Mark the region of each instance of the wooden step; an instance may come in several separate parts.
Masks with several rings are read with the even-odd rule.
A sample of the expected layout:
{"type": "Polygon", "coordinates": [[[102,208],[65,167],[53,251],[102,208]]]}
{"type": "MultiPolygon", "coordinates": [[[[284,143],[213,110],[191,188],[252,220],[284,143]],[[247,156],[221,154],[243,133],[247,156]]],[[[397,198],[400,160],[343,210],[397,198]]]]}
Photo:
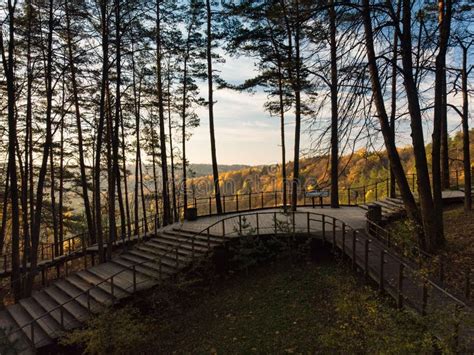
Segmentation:
{"type": "Polygon", "coordinates": [[[88,301],[90,305],[90,311],[93,313],[98,313],[102,311],[104,307],[93,297],[91,292],[89,297],[80,289],[65,280],[60,280],[55,283],[56,287],[62,291],[71,298],[72,298],[76,301],[87,310],[89,310],[88,301]]]}
{"type": "MultiPolygon", "coordinates": [[[[133,277],[131,272],[126,268],[120,267],[116,264],[111,264],[114,271],[108,271],[112,269],[105,267],[105,265],[110,264],[110,262],[108,262],[85,270],[85,272],[98,279],[103,280],[107,279],[108,281],[113,275],[114,285],[119,287],[121,291],[126,293],[127,297],[131,293],[127,291],[133,282],[133,277]]],[[[110,289],[110,287],[107,288],[110,289]]]]}
{"type": "MultiPolygon", "coordinates": [[[[177,242],[180,244],[185,244],[192,245],[193,241],[191,237],[182,236],[182,235],[175,233],[171,233],[163,232],[165,233],[160,233],[155,239],[166,239],[172,241],[177,242]]],[[[208,239],[204,240],[200,238],[195,238],[194,240],[194,244],[195,246],[199,246],[207,248],[208,246],[212,247],[218,245],[222,243],[221,241],[217,242],[210,239],[208,244],[207,240],[208,239]]]]}
{"type": "MultiPolygon", "coordinates": [[[[112,262],[107,262],[109,263],[102,264],[97,267],[90,268],[89,271],[98,275],[105,278],[109,277],[113,274],[117,274],[118,270],[122,270],[118,276],[118,280],[122,280],[121,283],[121,287],[125,289],[126,291],[131,292],[133,291],[133,271],[126,266],[122,265],[112,262]]],[[[135,277],[136,278],[137,290],[149,288],[157,284],[155,279],[136,270],[135,277]]]]}
{"type": "MultiPolygon", "coordinates": [[[[166,252],[166,253],[173,249],[171,245],[169,244],[163,243],[159,240],[155,239],[148,242],[144,243],[136,247],[144,247],[148,249],[158,250],[158,251],[162,252],[166,252]]],[[[190,249],[179,247],[178,250],[179,255],[183,256],[185,258],[192,259],[192,248],[190,249]]],[[[208,250],[200,247],[199,250],[195,246],[194,255],[195,256],[205,254],[208,250]]]]}
{"type": "MultiPolygon", "coordinates": [[[[50,312],[51,317],[53,317],[57,323],[61,324],[61,310],[57,308],[60,304],[44,292],[33,292],[32,296],[35,300],[45,311],[50,312]]],[[[68,311],[64,307],[62,313],[64,329],[68,330],[73,329],[80,326],[80,322],[68,311]]]]}
{"type": "Polygon", "coordinates": [[[135,250],[132,253],[132,251],[122,254],[121,257],[133,262],[142,264],[143,267],[149,268],[155,271],[159,271],[160,263],[162,268],[167,267],[172,270],[176,271],[176,262],[168,259],[168,258],[161,259],[161,261],[157,260],[157,258],[135,250]]]}
{"type": "MultiPolygon", "coordinates": [[[[163,239],[161,235],[151,239],[146,243],[156,243],[168,245],[170,248],[175,247],[179,247],[179,249],[184,251],[185,250],[192,251],[192,243],[183,243],[183,242],[172,239],[164,238],[163,239]]],[[[194,250],[197,251],[204,253],[208,252],[207,244],[204,246],[196,244],[195,243],[194,250]]]]}
{"type": "Polygon", "coordinates": [[[32,319],[37,320],[37,324],[41,327],[48,336],[53,339],[57,338],[63,331],[63,329],[59,323],[44,309],[38,304],[34,298],[30,297],[30,298],[23,299],[19,302],[23,307],[30,315],[32,319]]]}
{"type": "MultiPolygon", "coordinates": [[[[149,263],[145,264],[136,266],[136,271],[143,274],[156,280],[160,280],[159,265],[149,263]]],[[[132,267],[137,264],[138,258],[132,258],[130,259],[121,257],[112,260],[116,263],[125,266],[132,267]]],[[[162,275],[163,279],[177,272],[175,270],[165,265],[162,265],[162,275]]]]}
{"type": "Polygon", "coordinates": [[[65,279],[65,281],[75,287],[81,292],[85,292],[89,290],[90,296],[93,298],[99,303],[103,305],[109,306],[114,303],[114,297],[110,293],[105,291],[98,286],[94,287],[95,285],[88,282],[76,274],[70,276],[65,279]]]}
{"type": "MultiPolygon", "coordinates": [[[[174,227],[176,228],[174,228],[170,230],[166,230],[165,233],[173,233],[181,235],[185,237],[190,237],[188,238],[195,237],[200,238],[207,241],[207,234],[198,234],[200,233],[195,231],[174,227]]],[[[229,239],[231,239],[229,237],[221,236],[213,234],[210,234],[210,240],[220,243],[224,242],[229,239]]]]}
{"type": "MultiPolygon", "coordinates": [[[[11,316],[10,313],[6,311],[0,311],[0,331],[8,335],[8,340],[11,346],[11,354],[19,354],[30,355],[35,354],[35,351],[31,348],[28,337],[26,335],[22,330],[15,331],[15,329],[18,329],[18,325],[15,321],[11,316]]],[[[0,337],[4,336],[0,332],[0,337]]]]}
{"type": "Polygon", "coordinates": [[[120,286],[120,282],[118,278],[114,278],[113,289],[113,296],[112,293],[112,283],[109,281],[104,281],[105,279],[100,277],[97,275],[92,273],[87,270],[83,270],[76,273],[77,277],[78,276],[88,283],[90,286],[97,285],[97,287],[106,293],[118,299],[124,298],[131,295],[127,292],[120,286]]]}
{"type": "Polygon", "coordinates": [[[81,322],[83,322],[89,319],[90,315],[86,307],[82,306],[77,300],[73,300],[70,295],[69,295],[54,285],[52,285],[44,290],[45,293],[54,300],[57,304],[63,304],[64,309],[65,309],[76,319],[81,322]]]}
{"type": "Polygon", "coordinates": [[[32,343],[37,347],[47,346],[52,343],[52,339],[48,336],[46,332],[41,328],[37,322],[33,322],[33,325],[28,325],[34,320],[30,314],[25,310],[21,304],[17,303],[8,307],[7,311],[10,315],[20,327],[26,326],[23,331],[30,341],[32,343]]]}
{"type": "Polygon", "coordinates": [[[137,249],[133,249],[124,254],[140,258],[144,261],[147,260],[154,264],[158,265],[161,263],[175,269],[188,264],[189,260],[187,259],[184,261],[181,260],[178,252],[178,260],[176,260],[176,253],[174,250],[163,254],[162,256],[158,256],[154,254],[144,251],[137,249]]]}
{"type": "MultiPolygon", "coordinates": [[[[150,254],[155,260],[159,260],[161,258],[168,258],[175,261],[176,255],[175,250],[164,250],[157,248],[152,245],[147,245],[143,244],[138,246],[134,249],[141,252],[150,254]]],[[[191,256],[183,256],[178,248],[178,256],[179,262],[184,264],[188,263],[192,260],[191,256]]]]}

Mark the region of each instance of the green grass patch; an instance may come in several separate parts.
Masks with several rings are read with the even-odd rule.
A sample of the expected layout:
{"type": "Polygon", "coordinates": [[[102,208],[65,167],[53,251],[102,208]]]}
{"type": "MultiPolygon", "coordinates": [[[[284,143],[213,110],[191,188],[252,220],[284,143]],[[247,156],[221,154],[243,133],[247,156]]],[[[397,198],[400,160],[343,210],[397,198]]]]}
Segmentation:
{"type": "Polygon", "coordinates": [[[90,353],[129,353],[130,348],[142,353],[191,353],[195,354],[282,353],[410,353],[430,352],[433,348],[431,329],[427,320],[411,312],[395,310],[387,299],[379,297],[374,290],[360,283],[349,268],[334,262],[314,263],[303,261],[296,263],[286,260],[279,260],[252,268],[248,274],[241,273],[214,281],[207,285],[198,287],[180,283],[153,291],[120,311],[111,311],[91,321],[86,329],[71,333],[66,339],[67,344],[80,344],[90,353]],[[115,344],[113,339],[122,339],[115,344]]]}

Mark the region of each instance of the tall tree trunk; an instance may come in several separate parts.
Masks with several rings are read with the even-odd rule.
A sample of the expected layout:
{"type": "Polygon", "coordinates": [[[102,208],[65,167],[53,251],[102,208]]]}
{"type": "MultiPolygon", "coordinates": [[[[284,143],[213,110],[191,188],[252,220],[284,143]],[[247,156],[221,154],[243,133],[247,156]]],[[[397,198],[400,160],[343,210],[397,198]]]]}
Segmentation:
{"type": "Polygon", "coordinates": [[[278,59],[278,88],[279,92],[280,126],[281,152],[281,159],[282,168],[281,166],[282,176],[282,183],[283,205],[284,211],[286,211],[288,203],[287,198],[287,185],[286,152],[285,129],[285,112],[283,92],[283,81],[282,64],[280,59],[278,59]]]}
{"type": "Polygon", "coordinates": [[[23,269],[25,270],[30,257],[30,250],[31,246],[30,237],[30,225],[29,220],[34,216],[29,214],[32,210],[32,199],[30,199],[30,209],[28,206],[28,199],[29,193],[33,191],[32,177],[33,177],[32,165],[29,159],[32,155],[32,141],[31,137],[32,133],[32,98],[33,72],[31,55],[32,47],[31,33],[32,25],[32,9],[31,0],[27,1],[27,27],[28,31],[27,38],[27,85],[26,114],[25,141],[24,176],[22,182],[22,200],[23,236],[24,240],[23,253],[23,269]]]}
{"type": "Polygon", "coordinates": [[[186,142],[187,138],[186,133],[187,104],[187,91],[188,69],[189,41],[189,34],[188,37],[188,45],[187,52],[184,58],[183,81],[182,111],[181,113],[182,117],[182,174],[183,205],[184,212],[185,217],[188,206],[187,176],[187,167],[186,146],[186,142]]]}
{"type": "Polygon", "coordinates": [[[138,236],[139,230],[139,167],[141,163],[140,142],[140,112],[138,95],[139,95],[137,88],[136,77],[136,72],[134,55],[134,51],[132,48],[132,81],[134,100],[135,127],[135,137],[136,141],[135,152],[135,175],[134,198],[134,234],[138,236]]]}
{"type": "Polygon", "coordinates": [[[84,149],[81,120],[81,115],[79,101],[78,88],[76,74],[76,68],[74,58],[72,42],[71,23],[70,17],[69,0],[65,0],[66,29],[67,33],[66,38],[67,38],[68,56],[69,66],[71,73],[71,77],[72,97],[73,99],[77,133],[78,145],[79,161],[80,175],[84,208],[90,241],[93,245],[98,240],[96,239],[95,224],[93,218],[91,205],[88,194],[87,175],[85,166],[84,149]]]}
{"type": "Polygon", "coordinates": [[[10,177],[8,165],[10,163],[7,163],[7,172],[5,182],[5,186],[2,204],[2,216],[0,230],[0,255],[3,254],[3,249],[5,241],[6,230],[8,219],[7,220],[8,214],[8,203],[10,191],[9,186],[10,177]]]}
{"type": "Polygon", "coordinates": [[[65,114],[66,116],[65,107],[65,103],[66,99],[65,94],[65,77],[63,77],[62,82],[62,99],[61,110],[60,133],[60,151],[59,182],[59,192],[58,213],[59,233],[58,237],[59,247],[59,255],[63,255],[64,229],[64,142],[65,114]]]}
{"type": "Polygon", "coordinates": [[[178,221],[178,213],[177,206],[175,173],[174,154],[173,142],[172,127],[171,102],[171,76],[170,69],[168,66],[167,81],[167,85],[168,107],[168,123],[169,137],[170,151],[171,173],[172,194],[173,206],[173,217],[174,221],[178,221]]]}
{"type": "Polygon", "coordinates": [[[120,0],[115,0],[115,24],[116,34],[115,32],[116,40],[116,74],[117,76],[116,81],[115,110],[112,147],[113,147],[113,167],[116,180],[117,191],[121,222],[121,235],[124,239],[126,232],[126,220],[122,193],[119,162],[119,138],[120,124],[121,102],[121,82],[122,78],[121,73],[122,64],[121,59],[121,13],[120,0]]]}
{"type": "Polygon", "coordinates": [[[155,130],[151,121],[150,123],[150,130],[152,137],[151,136],[152,146],[151,144],[152,152],[152,168],[153,172],[154,192],[155,213],[157,217],[158,219],[159,217],[159,195],[158,180],[156,156],[157,154],[155,150],[155,148],[157,140],[155,136],[155,130]]]}
{"type": "Polygon", "coordinates": [[[110,88],[107,82],[107,98],[106,103],[107,107],[106,118],[106,124],[107,138],[106,142],[107,156],[107,170],[108,192],[108,222],[107,245],[106,255],[108,260],[110,260],[112,256],[112,251],[113,243],[116,239],[115,202],[115,185],[116,179],[114,166],[113,147],[113,139],[114,139],[112,111],[110,88]]]}
{"type": "Polygon", "coordinates": [[[102,73],[99,115],[99,119],[97,133],[97,141],[95,149],[96,153],[95,158],[95,167],[94,178],[95,184],[94,189],[95,219],[99,258],[99,262],[104,262],[105,258],[103,240],[102,220],[101,199],[101,154],[106,111],[106,92],[109,78],[108,47],[109,35],[108,31],[107,0],[100,0],[101,23],[102,41],[101,45],[102,49],[102,73]]]}
{"type": "Polygon", "coordinates": [[[211,146],[211,152],[214,186],[215,198],[217,214],[222,214],[221,193],[220,194],[219,175],[216,148],[214,122],[214,113],[213,106],[214,108],[213,89],[213,77],[212,54],[212,19],[211,2],[210,0],[206,0],[207,24],[207,60],[208,82],[208,100],[210,136],[211,146]]]}
{"type": "MultiPolygon", "coordinates": [[[[424,238],[420,246],[428,251],[432,251],[436,248],[438,232],[442,232],[442,227],[436,213],[432,195],[426,154],[420,105],[418,91],[413,76],[412,44],[411,29],[411,0],[403,0],[403,14],[402,18],[403,32],[402,37],[400,40],[404,84],[407,96],[408,106],[411,119],[411,133],[414,151],[417,176],[417,185],[419,193],[419,199],[421,210],[421,216],[424,234],[424,238]]],[[[439,154],[437,160],[439,165],[439,154]]]]}
{"type": "MultiPolygon", "coordinates": [[[[397,32],[398,31],[394,30],[393,40],[392,57],[392,65],[391,72],[392,70],[391,87],[391,103],[390,124],[393,142],[396,146],[396,129],[395,125],[397,108],[397,70],[398,52],[398,37],[397,32]]],[[[396,178],[390,163],[390,191],[386,193],[391,197],[394,198],[396,197],[396,178]]],[[[396,17],[397,23],[399,22],[401,9],[401,0],[397,0],[397,8],[396,17]]]]}
{"type": "Polygon", "coordinates": [[[339,125],[338,112],[338,77],[337,56],[336,27],[336,14],[334,0],[330,0],[329,11],[330,35],[331,79],[330,89],[331,95],[331,176],[331,208],[339,208],[339,185],[338,187],[339,173],[338,169],[339,161],[339,144],[338,129],[339,125]]]}
{"type": "MultiPolygon", "coordinates": [[[[395,143],[392,138],[392,131],[389,123],[389,119],[385,108],[384,99],[376,59],[373,35],[372,22],[370,14],[370,0],[363,0],[363,19],[369,71],[370,73],[373,96],[384,141],[392,169],[394,173],[408,217],[417,225],[420,225],[420,218],[418,209],[405,174],[403,168],[395,143]]],[[[424,244],[423,234],[420,229],[417,234],[420,245],[424,244]]]]}
{"type": "Polygon", "coordinates": [[[126,163],[126,148],[124,124],[122,109],[120,109],[120,122],[121,136],[122,158],[123,180],[124,184],[125,206],[126,217],[127,223],[126,222],[127,228],[127,236],[131,238],[131,220],[129,200],[128,183],[128,175],[126,163]]]}
{"type": "Polygon", "coordinates": [[[160,149],[162,173],[162,182],[163,186],[162,191],[163,217],[163,225],[167,225],[171,222],[169,188],[168,169],[166,145],[166,137],[165,128],[163,88],[162,71],[162,50],[161,27],[161,10],[160,8],[161,0],[157,0],[156,5],[156,41],[157,51],[156,55],[157,75],[157,91],[159,110],[160,145],[160,149]]]}
{"type": "Polygon", "coordinates": [[[56,190],[55,186],[56,182],[55,175],[54,156],[53,145],[51,145],[50,150],[50,186],[51,208],[51,214],[53,225],[54,254],[53,257],[59,256],[59,245],[58,222],[56,206],[56,190]]]}
{"type": "Polygon", "coordinates": [[[49,0],[49,9],[48,30],[46,68],[45,80],[46,84],[46,123],[45,132],[46,138],[43,147],[43,156],[39,174],[36,195],[36,204],[33,227],[31,238],[31,272],[27,280],[28,282],[25,292],[29,295],[31,291],[37,266],[38,258],[38,250],[40,239],[41,224],[44,192],[44,187],[49,155],[52,144],[52,134],[51,130],[52,126],[53,84],[52,76],[53,46],[54,17],[53,10],[53,0],[49,0]]]}
{"type": "MultiPolygon", "coordinates": [[[[432,171],[433,187],[434,209],[435,217],[437,221],[437,233],[433,235],[436,246],[444,243],[443,222],[443,206],[442,195],[444,175],[442,171],[445,164],[441,161],[441,157],[447,161],[447,151],[441,154],[441,149],[447,149],[447,137],[443,138],[443,130],[446,129],[446,136],[447,132],[446,123],[442,123],[446,118],[446,104],[445,100],[446,96],[446,55],[450,33],[451,13],[451,0],[438,0],[439,42],[439,48],[435,63],[435,87],[434,110],[432,145],[432,171]],[[443,140],[444,142],[445,147],[443,147],[443,140]]],[[[448,181],[449,179],[449,163],[448,165],[448,181]]]]}
{"type": "Polygon", "coordinates": [[[465,211],[470,211],[472,208],[472,177],[470,149],[469,124],[469,110],[468,77],[468,48],[462,45],[462,96],[463,100],[462,113],[463,147],[464,180],[464,186],[465,184],[464,192],[465,196],[464,203],[464,207],[465,211]]]}
{"type": "Polygon", "coordinates": [[[296,8],[296,13],[297,15],[295,29],[295,66],[296,78],[294,83],[295,101],[295,128],[294,151],[294,164],[293,169],[292,192],[292,199],[291,203],[292,207],[292,211],[296,211],[298,200],[299,178],[300,141],[301,131],[301,68],[300,43],[300,30],[301,32],[299,13],[299,1],[295,0],[296,8]]]}

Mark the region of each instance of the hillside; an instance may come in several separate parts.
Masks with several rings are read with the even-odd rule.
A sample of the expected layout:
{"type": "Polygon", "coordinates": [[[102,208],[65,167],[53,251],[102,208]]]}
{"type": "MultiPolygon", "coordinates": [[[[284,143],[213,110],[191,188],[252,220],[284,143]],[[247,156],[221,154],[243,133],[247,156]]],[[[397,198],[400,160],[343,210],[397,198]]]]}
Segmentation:
{"type": "MultiPolygon", "coordinates": [[[[351,155],[347,155],[340,158],[340,172],[339,183],[340,187],[369,184],[388,177],[388,161],[385,152],[370,152],[366,149],[360,149],[351,155]]],[[[269,191],[282,189],[281,170],[281,165],[264,165],[266,166],[251,167],[230,171],[221,170],[220,177],[223,190],[225,194],[242,193],[253,191],[269,191]]],[[[329,156],[304,158],[300,162],[300,173],[303,184],[309,188],[318,186],[323,188],[329,185],[329,156]]],[[[450,138],[450,156],[451,170],[462,170],[462,136],[459,132],[450,138]]],[[[196,195],[200,196],[208,194],[212,189],[212,177],[211,175],[196,178],[192,180],[196,190],[196,195]]],[[[398,150],[407,174],[415,173],[415,170],[412,147],[405,147],[398,150]]],[[[290,162],[286,166],[288,177],[290,179],[294,163],[290,162]]],[[[470,131],[471,142],[474,141],[474,129],[470,131]]],[[[474,146],[471,144],[471,157],[474,157],[474,146]]],[[[431,146],[427,144],[427,153],[431,152],[431,146]]]]}

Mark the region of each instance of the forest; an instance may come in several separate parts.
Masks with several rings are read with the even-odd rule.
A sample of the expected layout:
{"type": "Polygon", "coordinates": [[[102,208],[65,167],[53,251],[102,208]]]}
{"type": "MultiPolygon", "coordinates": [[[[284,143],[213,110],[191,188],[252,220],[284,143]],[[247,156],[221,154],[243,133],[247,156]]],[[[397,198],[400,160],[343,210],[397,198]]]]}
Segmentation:
{"type": "Polygon", "coordinates": [[[5,0],[0,6],[0,54],[0,169],[1,192],[0,251],[11,259],[10,283],[15,299],[30,295],[36,278],[41,243],[53,242],[55,258],[64,254],[63,240],[68,236],[87,231],[88,244],[97,244],[100,263],[111,258],[109,244],[134,230],[141,220],[167,225],[181,219],[176,207],[188,209],[193,178],[187,151],[189,141],[202,120],[208,122],[212,171],[210,195],[215,202],[217,213],[222,213],[222,175],[230,174],[219,170],[215,128],[220,123],[215,114],[215,91],[264,92],[268,98],[264,109],[280,122],[281,158],[273,175],[285,197],[283,204],[296,210],[303,177],[312,175],[330,191],[330,207],[339,207],[341,185],[364,182],[370,168],[361,177],[354,166],[373,160],[374,180],[383,166],[385,176],[391,176],[391,191],[398,191],[410,220],[416,225],[415,237],[420,248],[432,253],[444,244],[442,191],[450,186],[450,169],[460,169],[466,194],[465,209],[471,209],[471,155],[469,125],[474,39],[472,2],[460,0],[335,1],[287,0],[220,1],[204,0],[5,0]],[[215,68],[229,57],[253,59],[257,75],[240,83],[226,82],[215,68]],[[406,176],[416,174],[417,202],[406,176]],[[307,159],[322,158],[318,169],[308,169],[307,159]],[[310,149],[302,149],[302,136],[311,141],[310,149]],[[292,138],[292,151],[286,147],[287,137],[292,138]]]}

